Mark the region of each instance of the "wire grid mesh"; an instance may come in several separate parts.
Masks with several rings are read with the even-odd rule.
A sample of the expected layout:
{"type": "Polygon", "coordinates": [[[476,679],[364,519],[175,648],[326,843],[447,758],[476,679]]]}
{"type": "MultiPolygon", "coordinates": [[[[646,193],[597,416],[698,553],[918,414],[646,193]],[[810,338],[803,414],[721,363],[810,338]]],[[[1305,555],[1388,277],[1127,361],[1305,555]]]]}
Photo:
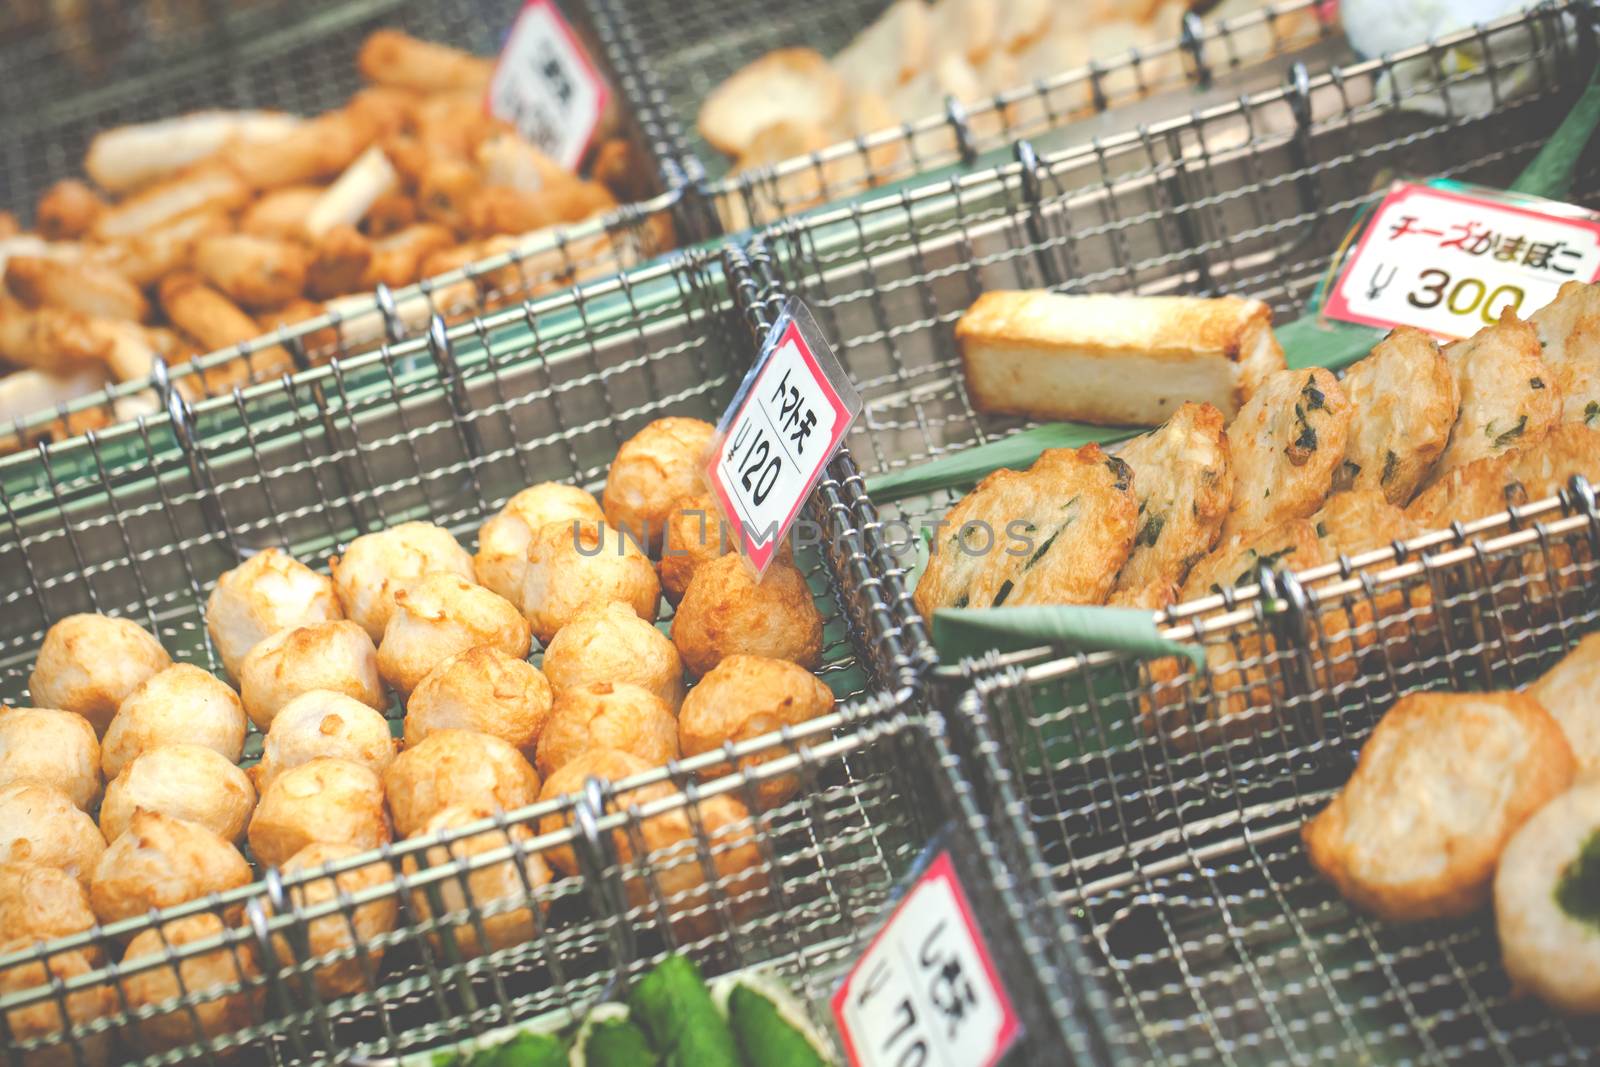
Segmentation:
{"type": "Polygon", "coordinates": [[[1205,665],[1116,654],[992,657],[965,699],[963,720],[998,744],[972,746],[978,777],[995,776],[1024,794],[1024,847],[1049,883],[1056,927],[1095,957],[1089,976],[1111,988],[1116,1016],[1109,1039],[1118,1061],[1143,1063],[1266,1062],[1580,1063],[1600,1049],[1600,1021],[1568,1019],[1510,991],[1489,913],[1458,921],[1388,924],[1353,909],[1310,869],[1299,830],[1343,786],[1372,727],[1398,696],[1424,690],[1475,691],[1525,686],[1600,620],[1594,582],[1600,533],[1592,489],[1580,480],[1561,496],[1407,543],[1286,577],[1265,571],[1263,583],[1188,606],[1162,632],[1199,647],[1205,665]]]}
{"type": "Polygon", "coordinates": [[[1026,136],[1056,142],[1106,134],[1105,113],[1156,95],[1149,113],[1130,113],[1124,129],[1148,117],[1230,99],[1245,88],[1260,88],[1271,58],[1295,54],[1348,58],[1349,52],[1320,14],[1317,0],[1283,0],[1216,20],[1189,19],[1160,27],[1160,42],[1084,58],[1083,65],[1007,87],[993,96],[953,106],[930,99],[927,116],[742,174],[733,174],[731,161],[707,143],[694,122],[702,101],[728,76],[773,49],[802,45],[832,56],[888,7],[884,0],[837,0],[800,6],[751,0],[730,11],[727,4],[592,0],[598,17],[616,37],[614,64],[630,68],[630,104],[640,115],[659,156],[675,151],[689,171],[707,174],[712,224],[733,232],[866,192],[871,188],[968,163],[1026,136]]]}

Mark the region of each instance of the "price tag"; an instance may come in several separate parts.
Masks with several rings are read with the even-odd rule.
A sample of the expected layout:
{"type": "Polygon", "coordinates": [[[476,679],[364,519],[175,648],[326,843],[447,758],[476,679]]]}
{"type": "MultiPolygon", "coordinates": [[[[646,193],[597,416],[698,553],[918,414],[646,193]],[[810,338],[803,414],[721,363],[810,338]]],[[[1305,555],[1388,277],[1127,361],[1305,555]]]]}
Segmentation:
{"type": "Polygon", "coordinates": [[[1565,281],[1591,282],[1600,277],[1600,220],[1570,205],[1455,183],[1396,183],[1377,209],[1326,302],[1325,313],[1331,318],[1384,328],[1409,325],[1449,340],[1470,336],[1511,309],[1524,317],[1549,303],[1565,281]]]}
{"type": "Polygon", "coordinates": [[[835,993],[831,1007],[849,1059],[856,1067],[992,1067],[1021,1035],[1021,1024],[972,916],[970,904],[957,879],[949,852],[941,852],[898,906],[835,993]]]}
{"type": "Polygon", "coordinates": [[[762,353],[718,427],[706,468],[708,481],[729,524],[738,531],[741,552],[760,575],[765,570],[861,408],[860,399],[803,303],[791,298],[768,336],[762,353]]]}
{"type": "Polygon", "coordinates": [[[577,168],[600,121],[610,90],[552,0],[528,0],[513,24],[500,53],[489,88],[488,105],[491,114],[512,124],[529,140],[570,171],[577,168]]]}

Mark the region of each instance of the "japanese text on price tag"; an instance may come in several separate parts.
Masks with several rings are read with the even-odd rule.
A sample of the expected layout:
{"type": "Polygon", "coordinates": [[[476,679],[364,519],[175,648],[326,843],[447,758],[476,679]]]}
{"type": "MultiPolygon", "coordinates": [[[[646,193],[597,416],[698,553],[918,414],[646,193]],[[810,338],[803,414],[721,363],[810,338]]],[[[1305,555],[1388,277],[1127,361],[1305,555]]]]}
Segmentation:
{"type": "Polygon", "coordinates": [[[511,28],[497,62],[489,87],[488,106],[492,114],[512,124],[527,138],[568,170],[576,170],[601,118],[608,96],[608,88],[552,0],[528,0],[511,28]]]}
{"type": "Polygon", "coordinates": [[[851,1062],[859,1067],[991,1067],[1021,1035],[1020,1022],[972,918],[970,904],[959,884],[948,851],[939,854],[869,946],[833,997],[832,1009],[851,1062]]]}
{"type": "Polygon", "coordinates": [[[1379,206],[1326,302],[1325,313],[1332,318],[1386,328],[1409,325],[1450,340],[1471,335],[1509,310],[1525,316],[1550,302],[1563,282],[1600,279],[1600,221],[1568,205],[1452,184],[1449,188],[1398,182],[1379,206]]]}
{"type": "Polygon", "coordinates": [[[707,477],[727,520],[738,532],[741,551],[759,575],[763,573],[860,409],[860,400],[803,304],[791,299],[769,335],[762,354],[718,428],[707,467],[707,477]]]}

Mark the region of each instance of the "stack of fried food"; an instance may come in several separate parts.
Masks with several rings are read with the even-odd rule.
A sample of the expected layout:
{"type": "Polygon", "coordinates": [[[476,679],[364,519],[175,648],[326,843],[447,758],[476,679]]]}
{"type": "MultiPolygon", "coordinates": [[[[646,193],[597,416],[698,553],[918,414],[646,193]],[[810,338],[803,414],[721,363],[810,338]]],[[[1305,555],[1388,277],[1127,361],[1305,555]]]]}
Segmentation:
{"type": "MultiPolygon", "coordinates": [[[[291,882],[291,898],[304,909],[393,883],[390,864],[347,861],[393,840],[469,831],[406,855],[407,887],[308,922],[305,941],[279,939],[279,964],[298,963],[327,1000],[371,988],[390,932],[404,921],[443,920],[428,935],[438,951],[468,958],[535,939],[556,880],[581,874],[570,847],[526,853],[465,872],[441,869],[534,836],[530,825],[505,825],[504,814],[580,791],[591,777],[613,781],[805,722],[832,711],[835,697],[818,678],[823,623],[806,581],[787,554],[756,582],[731,546],[699,479],[714,427],[695,418],[664,418],[646,425],[618,451],[601,502],[579,487],[546,482],[522,490],[480,528],[475,556],[442,527],[414,521],[355,538],[323,575],[275,548],[221,575],[206,604],[206,629],[231,684],[192,664],[174,663],[157,638],[132,621],[100,615],[70,615],[49,628],[28,684],[35,707],[0,709],[0,957],[45,941],[249,885],[253,863],[293,876],[343,863],[335,872],[291,882]],[[655,626],[663,592],[677,606],[670,638],[655,626]],[[250,731],[262,734],[259,763],[238,767],[250,731]],[[390,733],[391,694],[404,705],[403,744],[390,733]],[[528,659],[535,637],[543,647],[542,670],[528,659]]],[[[711,935],[723,911],[738,918],[758,909],[768,893],[757,823],[800,790],[793,773],[634,820],[613,835],[635,921],[668,925],[686,941],[711,935]]],[[[130,973],[138,959],[222,933],[240,923],[241,907],[230,904],[143,931],[122,946],[123,975],[67,997],[72,1022],[169,1004],[123,1030],[134,1051],[152,1054],[240,1030],[260,1014],[260,962],[248,944],[130,973]],[[197,1009],[170,1006],[181,978],[197,1009]]],[[[103,942],[0,970],[0,992],[15,992],[84,974],[106,963],[103,942]]],[[[11,1040],[61,1038],[63,1019],[50,1000],[7,1017],[11,1040]]],[[[616,811],[674,798],[680,787],[667,775],[615,797],[616,811]]],[[[81,1043],[88,1064],[113,1062],[109,1030],[81,1043]]],[[[537,831],[555,833],[571,818],[564,810],[544,817],[537,831]]],[[[703,771],[707,779],[733,770],[724,760],[703,771]]]]}
{"type": "MultiPolygon", "coordinates": [[[[0,212],[0,363],[12,370],[0,382],[0,422],[36,413],[114,381],[142,379],[158,356],[171,366],[355,303],[339,297],[407,285],[489,256],[523,250],[561,226],[605,212],[634,191],[636,172],[626,142],[600,137],[585,164],[587,178],[568,172],[484,109],[493,61],[385,29],[368,37],[356,60],[369,86],[340,109],[309,118],[260,111],[208,111],[102,132],[92,142],[83,165],[90,181],[60,181],[40,198],[31,233],[0,212]]],[[[460,313],[572,281],[577,266],[591,264],[598,248],[568,248],[403,303],[399,313],[415,328],[433,312],[460,313]]],[[[288,351],[277,345],[206,372],[205,393],[294,370],[288,351]]],[[[370,314],[365,321],[305,338],[306,355],[314,360],[382,338],[382,321],[370,314]]],[[[98,409],[62,429],[78,433],[110,417],[98,409]]]]}

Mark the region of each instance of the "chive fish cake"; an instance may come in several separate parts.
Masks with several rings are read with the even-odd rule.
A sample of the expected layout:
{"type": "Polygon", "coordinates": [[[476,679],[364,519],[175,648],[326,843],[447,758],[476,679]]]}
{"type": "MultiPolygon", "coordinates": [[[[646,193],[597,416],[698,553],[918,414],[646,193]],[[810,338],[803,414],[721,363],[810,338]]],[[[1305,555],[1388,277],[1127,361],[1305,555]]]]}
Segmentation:
{"type": "Polygon", "coordinates": [[[1335,476],[1334,490],[1381,489],[1390,503],[1403,507],[1417,491],[1449,443],[1460,405],[1459,387],[1451,364],[1431,337],[1419,330],[1403,327],[1392,332],[1347,372],[1341,384],[1353,407],[1353,416],[1345,456],[1335,476]]]}
{"type": "Polygon", "coordinates": [[[1530,320],[1538,331],[1544,360],[1555,374],[1562,400],[1562,422],[1600,428],[1600,285],[1569,281],[1562,286],[1555,300],[1532,315],[1530,320]]]}
{"type": "Polygon", "coordinates": [[[1232,506],[1223,528],[1224,536],[1267,529],[1280,523],[1310,516],[1329,494],[1336,469],[1344,457],[1352,414],[1351,404],[1334,376],[1322,368],[1279,371],[1267,377],[1227,430],[1235,482],[1232,506]]]}
{"type": "Polygon", "coordinates": [[[1460,408],[1449,444],[1433,470],[1433,481],[1471,462],[1539,442],[1558,424],[1562,408],[1557,378],[1542,358],[1539,337],[1534,325],[1508,312],[1497,324],[1484,328],[1472,337],[1446,347],[1445,354],[1455,369],[1460,391],[1460,408]]]}

